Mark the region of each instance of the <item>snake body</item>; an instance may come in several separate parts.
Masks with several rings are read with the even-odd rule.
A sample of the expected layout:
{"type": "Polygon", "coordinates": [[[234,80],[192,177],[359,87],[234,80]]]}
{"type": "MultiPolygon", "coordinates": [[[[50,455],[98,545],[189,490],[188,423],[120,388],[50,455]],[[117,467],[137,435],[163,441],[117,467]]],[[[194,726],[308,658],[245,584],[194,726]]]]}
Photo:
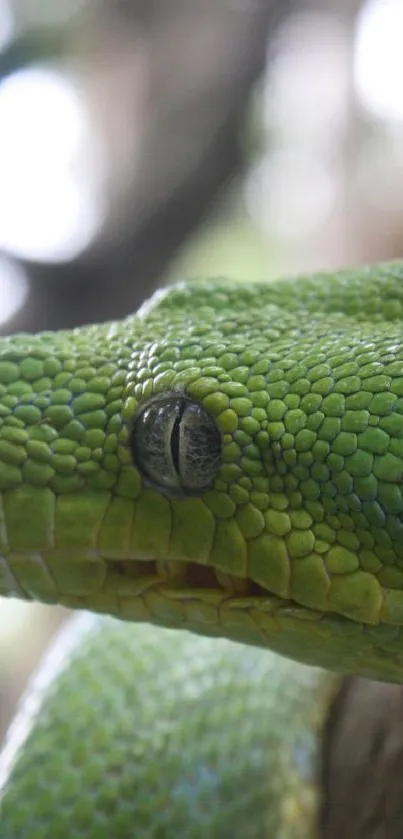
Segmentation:
{"type": "Polygon", "coordinates": [[[312,839],[319,797],[315,785],[315,743],[336,679],[319,668],[403,682],[403,263],[394,262],[332,274],[250,284],[218,280],[183,283],[154,296],[139,312],[123,321],[64,332],[0,339],[0,594],[52,603],[111,616],[85,615],[63,633],[31,688],[12,728],[1,759],[0,839],[172,837],[263,837],[312,839]]]}

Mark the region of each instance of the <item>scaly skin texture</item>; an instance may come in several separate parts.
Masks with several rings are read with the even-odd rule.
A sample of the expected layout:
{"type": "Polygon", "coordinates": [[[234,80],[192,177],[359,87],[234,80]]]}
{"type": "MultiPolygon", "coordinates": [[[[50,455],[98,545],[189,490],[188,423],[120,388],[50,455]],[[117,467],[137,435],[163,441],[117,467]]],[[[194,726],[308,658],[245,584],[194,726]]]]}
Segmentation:
{"type": "MultiPolygon", "coordinates": [[[[240,284],[222,281],[184,284],[154,298],[140,314],[118,324],[90,327],[72,332],[3,339],[0,344],[0,592],[105,613],[131,621],[147,621],[270,648],[307,663],[395,681],[403,680],[403,516],[403,262],[352,271],[267,284],[240,284]],[[211,485],[200,497],[172,498],[148,485],[134,464],[130,443],[135,419],[149,397],[175,393],[202,405],[219,426],[222,445],[220,468],[211,485]]],[[[99,624],[97,649],[84,657],[103,673],[103,626],[99,624]]],[[[124,686],[111,675],[111,697],[123,702],[124,686]]],[[[222,642],[200,640],[200,656],[222,642]]],[[[72,664],[68,679],[81,681],[79,664],[72,664]]],[[[150,834],[160,837],[181,835],[179,828],[150,834]]],[[[39,826],[38,839],[50,835],[48,822],[39,826]]],[[[84,684],[83,697],[92,704],[95,696],[84,684]]],[[[25,835],[10,827],[5,839],[25,835]]],[[[243,649],[240,661],[259,654],[243,649]]],[[[27,762],[34,748],[35,738],[27,744],[27,762]]],[[[310,707],[313,694],[300,690],[310,707]]],[[[235,674],[231,692],[236,693],[239,676],[235,674]]],[[[184,652],[172,648],[175,662],[184,652]]],[[[197,691],[197,680],[190,671],[189,679],[197,691]]],[[[172,643],[162,634],[161,647],[172,643]]],[[[264,835],[258,826],[253,836],[264,835]]]]}
{"type": "Polygon", "coordinates": [[[0,839],[195,839],[313,839],[317,794],[315,788],[315,747],[326,690],[319,671],[279,657],[269,651],[140,624],[129,626],[117,621],[86,615],[63,633],[51,658],[46,662],[12,730],[0,764],[0,785],[7,778],[0,807],[0,839]]]}

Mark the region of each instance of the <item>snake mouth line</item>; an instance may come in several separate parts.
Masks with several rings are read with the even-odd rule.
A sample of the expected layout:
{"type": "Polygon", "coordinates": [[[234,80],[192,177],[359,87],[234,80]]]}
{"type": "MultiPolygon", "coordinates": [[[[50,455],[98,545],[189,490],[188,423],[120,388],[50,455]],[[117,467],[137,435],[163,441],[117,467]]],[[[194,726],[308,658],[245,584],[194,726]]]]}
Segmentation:
{"type": "Polygon", "coordinates": [[[240,578],[218,568],[186,560],[165,560],[145,556],[126,559],[106,557],[96,550],[68,558],[65,554],[49,556],[45,553],[27,554],[23,560],[20,554],[0,558],[0,595],[52,603],[60,603],[78,608],[92,608],[98,598],[112,598],[117,603],[145,597],[153,591],[169,599],[211,602],[216,605],[225,602],[245,608],[259,604],[273,610],[278,605],[299,606],[290,598],[280,598],[250,578],[240,578]]]}
{"type": "Polygon", "coordinates": [[[220,569],[190,561],[150,559],[134,560],[105,560],[107,571],[105,581],[105,589],[115,588],[116,593],[121,596],[141,596],[154,589],[167,597],[182,600],[208,600],[218,603],[224,601],[264,602],[281,603],[298,606],[292,599],[283,600],[250,578],[240,578],[220,569]]]}
{"type": "Polygon", "coordinates": [[[217,567],[185,559],[166,560],[146,555],[135,555],[128,558],[117,556],[106,556],[97,548],[73,555],[64,552],[18,554],[0,557],[0,595],[64,605],[74,609],[86,609],[119,616],[126,612],[134,620],[141,611],[134,602],[150,603],[155,596],[185,608],[203,604],[219,609],[223,607],[247,613],[251,610],[273,614],[278,612],[285,616],[299,617],[305,621],[317,621],[327,616],[334,621],[359,626],[385,624],[402,625],[403,621],[388,612],[386,594],[379,610],[371,620],[333,607],[318,608],[296,599],[290,591],[280,595],[265,587],[250,577],[239,577],[217,567]]]}
{"type": "Polygon", "coordinates": [[[327,608],[316,608],[296,598],[289,591],[283,595],[276,593],[249,577],[242,578],[213,566],[186,560],[163,560],[155,558],[139,557],[128,560],[104,560],[107,570],[103,592],[112,593],[120,599],[139,597],[146,600],[150,594],[155,593],[171,601],[206,604],[220,608],[221,605],[231,609],[247,612],[253,610],[274,614],[279,613],[308,621],[320,621],[326,617],[338,624],[360,627],[366,625],[374,627],[384,624],[400,625],[388,612],[384,604],[374,618],[369,619],[338,609],[330,601],[327,608]]]}

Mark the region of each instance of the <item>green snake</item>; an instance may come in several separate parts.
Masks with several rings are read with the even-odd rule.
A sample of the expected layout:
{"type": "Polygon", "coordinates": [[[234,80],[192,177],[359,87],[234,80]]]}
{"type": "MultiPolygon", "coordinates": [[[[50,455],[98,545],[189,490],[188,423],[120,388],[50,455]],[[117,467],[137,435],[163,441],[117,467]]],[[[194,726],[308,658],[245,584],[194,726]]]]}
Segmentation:
{"type": "Polygon", "coordinates": [[[326,709],[338,682],[331,670],[394,682],[403,681],[403,261],[335,273],[251,284],[218,280],[182,283],[154,295],[137,313],[123,321],[58,332],[0,338],[0,594],[83,610],[61,634],[29,689],[7,738],[1,761],[0,839],[179,839],[312,839],[320,795],[316,787],[315,751],[326,709]]]}

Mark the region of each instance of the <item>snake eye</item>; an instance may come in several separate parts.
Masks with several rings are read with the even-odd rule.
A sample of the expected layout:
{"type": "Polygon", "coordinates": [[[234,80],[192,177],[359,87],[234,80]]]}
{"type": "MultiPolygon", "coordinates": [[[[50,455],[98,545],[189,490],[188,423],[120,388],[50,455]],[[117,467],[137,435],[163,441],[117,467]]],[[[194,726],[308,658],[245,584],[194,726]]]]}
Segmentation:
{"type": "Polygon", "coordinates": [[[207,412],[203,406],[183,396],[174,395],[154,398],[143,406],[135,420],[131,437],[131,449],[134,463],[148,483],[171,497],[191,495],[201,495],[210,488],[216,476],[220,464],[222,443],[220,432],[213,417],[207,412]]]}

